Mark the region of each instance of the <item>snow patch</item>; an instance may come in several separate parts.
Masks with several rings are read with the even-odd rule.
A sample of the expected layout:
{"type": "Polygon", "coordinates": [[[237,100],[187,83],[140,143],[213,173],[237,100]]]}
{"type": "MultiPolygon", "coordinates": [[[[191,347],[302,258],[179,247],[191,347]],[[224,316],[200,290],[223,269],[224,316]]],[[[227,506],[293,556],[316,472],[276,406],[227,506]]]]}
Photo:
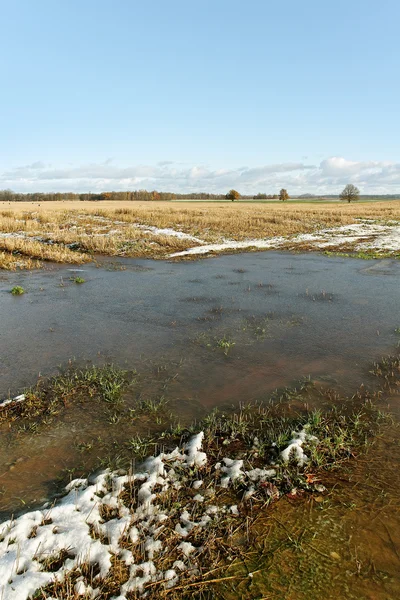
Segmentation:
{"type": "Polygon", "coordinates": [[[206,244],[171,254],[168,258],[174,258],[195,255],[202,255],[214,252],[220,252],[228,250],[237,250],[249,248],[268,249],[278,249],[289,244],[294,246],[305,243],[309,244],[316,249],[320,249],[358,243],[355,249],[360,250],[374,249],[384,251],[400,251],[400,224],[396,222],[381,224],[367,219],[358,223],[331,228],[320,229],[313,233],[301,234],[290,237],[279,236],[261,239],[251,239],[239,241],[227,239],[218,244],[206,244]]]}
{"type": "Polygon", "coordinates": [[[308,434],[306,430],[302,429],[301,431],[297,432],[292,432],[292,438],[289,442],[287,447],[280,453],[280,457],[283,462],[286,463],[291,459],[295,460],[299,466],[302,466],[309,461],[308,456],[304,453],[303,446],[304,442],[316,442],[318,441],[316,437],[308,434]]]}
{"type": "MultiPolygon", "coordinates": [[[[141,472],[129,475],[104,471],[90,483],[88,479],[76,479],[66,486],[66,495],[52,507],[33,511],[0,524],[0,599],[5,600],[26,600],[42,587],[55,581],[63,581],[67,574],[84,563],[98,567],[100,578],[105,578],[110,572],[113,556],[124,562],[129,570],[129,578],[120,588],[120,600],[133,591],[140,597],[145,597],[147,583],[158,583],[168,589],[175,586],[184,572],[195,573],[198,567],[193,557],[201,551],[188,538],[193,530],[200,531],[224,514],[239,515],[238,506],[207,505],[206,497],[198,493],[181,508],[174,530],[178,537],[177,545],[182,557],[166,568],[164,557],[168,549],[163,540],[170,540],[171,527],[166,509],[158,498],[158,493],[180,486],[197,490],[203,485],[202,479],[197,479],[190,485],[194,469],[201,470],[207,463],[207,454],[201,450],[204,434],[200,432],[192,437],[183,447],[147,459],[141,472]],[[132,510],[124,504],[122,494],[135,485],[137,489],[135,506],[132,510]],[[58,559],[63,556],[63,564],[53,572],[46,566],[51,558],[58,559]],[[158,556],[162,557],[163,569],[157,566],[158,556]],[[126,549],[126,541],[130,541],[132,550],[126,549]]],[[[249,498],[255,493],[257,485],[276,475],[275,469],[254,469],[244,472],[242,460],[224,457],[219,469],[215,471],[220,487],[226,488],[238,481],[244,488],[244,499],[249,498]]],[[[304,429],[294,433],[286,449],[281,452],[281,460],[286,463],[293,453],[300,466],[307,461],[302,445],[316,439],[304,429]]],[[[95,597],[96,591],[81,577],[76,581],[74,591],[77,596],[95,597]]]]}

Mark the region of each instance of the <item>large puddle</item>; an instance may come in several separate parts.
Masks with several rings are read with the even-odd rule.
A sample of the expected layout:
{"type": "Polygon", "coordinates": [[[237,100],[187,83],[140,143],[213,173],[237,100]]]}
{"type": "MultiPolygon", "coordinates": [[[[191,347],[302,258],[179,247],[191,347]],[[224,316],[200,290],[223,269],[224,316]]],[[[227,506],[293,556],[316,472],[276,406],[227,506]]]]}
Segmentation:
{"type": "Polygon", "coordinates": [[[368,367],[373,360],[389,351],[400,338],[394,331],[400,324],[398,310],[400,295],[399,279],[400,264],[394,260],[364,261],[309,255],[296,255],[273,253],[255,253],[220,257],[193,263],[170,263],[158,261],[120,260],[117,265],[101,268],[86,266],[78,273],[70,268],[55,268],[45,271],[2,275],[0,282],[1,319],[0,324],[0,398],[16,392],[36,381],[38,375],[48,375],[71,359],[99,361],[110,360],[121,366],[136,367],[142,360],[163,363],[184,361],[176,387],[176,395],[193,398],[206,406],[251,399],[279,387],[290,385],[305,375],[328,377],[350,391],[368,376],[368,367]],[[14,285],[23,286],[27,293],[15,298],[9,292],[14,285]],[[80,285],[69,280],[77,274],[86,280],[80,285]],[[224,339],[236,344],[226,348],[219,342],[224,339]]]}
{"type": "MultiPolygon", "coordinates": [[[[294,385],[305,377],[336,388],[343,394],[352,394],[360,384],[374,385],[369,372],[372,362],[393,351],[399,340],[400,262],[392,260],[365,261],[309,255],[295,255],[263,252],[212,258],[194,263],[176,263],[127,259],[97,267],[90,265],[77,270],[66,267],[50,267],[46,271],[2,274],[0,281],[0,398],[16,394],[42,376],[54,374],[72,359],[78,364],[113,362],[123,368],[136,369],[140,375],[138,385],[128,392],[125,402],[133,404],[138,398],[163,398],[180,421],[185,422],[201,417],[211,408],[267,398],[274,390],[294,385]],[[9,292],[14,285],[22,286],[27,293],[16,298],[9,292]],[[71,280],[79,274],[86,282],[79,285],[71,280]]],[[[79,405],[62,414],[56,425],[33,433],[2,433],[0,444],[0,515],[4,517],[38,504],[55,492],[57,479],[69,471],[73,477],[101,465],[102,457],[132,436],[151,431],[154,423],[146,422],[139,427],[125,422],[120,424],[109,410],[79,405]],[[84,444],[91,445],[91,452],[81,452],[84,444]]],[[[398,518],[388,545],[399,544],[398,518]]],[[[400,406],[393,400],[392,411],[399,416],[400,406]]],[[[393,489],[391,502],[399,502],[393,489]]],[[[399,562],[393,549],[390,559],[399,562]]]]}

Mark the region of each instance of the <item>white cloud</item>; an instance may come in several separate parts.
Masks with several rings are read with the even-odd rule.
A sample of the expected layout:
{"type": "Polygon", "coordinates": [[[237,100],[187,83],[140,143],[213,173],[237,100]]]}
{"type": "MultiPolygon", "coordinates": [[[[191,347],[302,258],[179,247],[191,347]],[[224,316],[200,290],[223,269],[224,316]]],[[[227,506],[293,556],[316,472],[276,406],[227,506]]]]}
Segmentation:
{"type": "Polygon", "coordinates": [[[10,188],[16,191],[101,191],[145,188],[179,192],[207,191],[216,193],[224,192],[233,187],[245,194],[251,194],[259,192],[276,193],[281,187],[287,188],[292,195],[308,192],[316,194],[323,193],[337,193],[349,182],[355,183],[364,193],[394,193],[400,190],[400,163],[372,161],[354,161],[341,157],[331,157],[324,160],[317,166],[300,162],[269,164],[257,167],[223,168],[212,169],[204,165],[190,165],[166,160],[153,165],[116,166],[110,158],[104,162],[77,166],[65,166],[53,167],[39,161],[3,172],[0,176],[0,188],[10,188]]]}
{"type": "Polygon", "coordinates": [[[371,169],[378,169],[385,163],[373,162],[360,162],[347,160],[342,157],[333,157],[323,160],[320,164],[320,168],[323,174],[327,176],[338,177],[345,175],[347,176],[360,173],[362,171],[367,171],[371,169]]]}

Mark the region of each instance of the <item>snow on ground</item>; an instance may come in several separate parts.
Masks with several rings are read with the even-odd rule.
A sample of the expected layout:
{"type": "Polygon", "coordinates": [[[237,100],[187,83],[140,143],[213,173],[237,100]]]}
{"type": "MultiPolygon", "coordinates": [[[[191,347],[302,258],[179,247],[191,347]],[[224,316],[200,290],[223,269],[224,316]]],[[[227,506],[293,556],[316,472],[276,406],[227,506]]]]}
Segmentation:
{"type": "Polygon", "coordinates": [[[183,232],[175,230],[171,228],[158,228],[153,226],[149,226],[145,225],[135,224],[135,227],[139,228],[145,232],[157,235],[166,236],[176,237],[180,239],[185,239],[185,240],[197,242],[204,245],[204,240],[183,232]]]}
{"type": "MultiPolygon", "coordinates": [[[[400,251],[400,223],[395,221],[388,222],[384,224],[368,219],[361,219],[354,224],[322,229],[310,233],[284,237],[280,236],[257,239],[251,238],[239,241],[224,238],[220,243],[207,243],[202,239],[184,232],[171,228],[160,228],[144,224],[110,220],[98,217],[98,221],[104,224],[102,228],[92,229],[90,235],[97,237],[105,237],[122,234],[127,227],[133,227],[154,236],[167,237],[174,237],[197,245],[186,250],[170,254],[168,258],[202,255],[232,250],[243,250],[251,248],[256,248],[262,250],[286,248],[294,248],[306,245],[310,248],[316,250],[334,248],[340,250],[341,245],[347,250],[349,246],[356,251],[374,250],[384,252],[395,252],[400,251]]],[[[0,233],[0,238],[14,238],[32,240],[48,244],[54,244],[51,231],[46,236],[32,232],[17,231],[19,232],[0,233]]],[[[85,227],[79,227],[80,233],[85,233],[85,227]]]]}
{"type": "Polygon", "coordinates": [[[0,408],[2,408],[12,403],[17,403],[21,402],[25,400],[25,394],[23,394],[16,396],[17,397],[7,399],[0,402],[0,408]]]}
{"type": "Polygon", "coordinates": [[[201,255],[228,250],[236,250],[248,248],[271,249],[278,249],[289,244],[295,248],[296,245],[307,244],[312,248],[319,249],[325,249],[331,247],[339,247],[343,245],[354,244],[357,251],[361,250],[400,251],[400,223],[394,222],[385,225],[363,220],[359,223],[332,228],[322,229],[310,234],[301,234],[291,237],[284,237],[280,236],[263,239],[251,239],[242,241],[226,240],[218,244],[206,244],[172,254],[168,257],[173,258],[194,255],[201,255]]]}
{"type": "MultiPolygon", "coordinates": [[[[211,504],[206,493],[201,491],[202,483],[201,475],[211,468],[216,487],[227,488],[239,480],[248,492],[247,499],[255,493],[257,485],[263,486],[276,475],[275,469],[254,469],[246,472],[242,461],[225,457],[222,462],[211,467],[206,453],[202,451],[203,432],[199,432],[182,448],[147,459],[143,466],[143,471],[132,475],[124,475],[107,471],[99,475],[91,482],[87,479],[76,479],[67,486],[65,496],[54,505],[30,512],[0,524],[0,599],[5,600],[26,600],[39,589],[54,581],[62,581],[68,573],[83,564],[95,565],[100,573],[90,582],[81,575],[75,583],[75,593],[91,598],[99,597],[101,579],[105,578],[111,569],[113,556],[118,557],[129,568],[129,579],[121,585],[118,600],[125,600],[128,593],[133,591],[139,597],[146,597],[145,584],[152,583],[171,588],[178,584],[183,574],[199,574],[198,557],[202,550],[190,537],[190,533],[209,528],[226,514],[239,515],[238,506],[216,506],[211,504]],[[181,489],[186,491],[173,520],[166,507],[165,493],[181,489]],[[193,498],[187,492],[191,487],[199,491],[193,498]],[[128,508],[132,498],[136,499],[136,506],[128,508]],[[191,483],[195,469],[197,478],[191,483]],[[129,499],[123,502],[128,489],[129,499]],[[60,559],[61,567],[54,561],[60,559]]],[[[302,447],[303,443],[312,439],[304,429],[294,433],[288,447],[281,453],[280,460],[284,462],[292,458],[301,465],[307,460],[302,447]]]]}
{"type": "Polygon", "coordinates": [[[244,249],[252,247],[263,249],[267,249],[276,248],[286,241],[286,239],[282,237],[276,237],[263,240],[259,239],[251,239],[242,241],[226,240],[224,242],[217,244],[207,244],[191,248],[187,250],[175,253],[169,255],[169,258],[179,257],[193,255],[200,255],[207,254],[211,252],[219,252],[227,250],[231,250],[244,249]]]}
{"type": "MultiPolygon", "coordinates": [[[[189,242],[195,242],[199,244],[205,244],[204,240],[181,231],[170,228],[163,228],[135,223],[127,223],[119,221],[109,221],[102,219],[105,224],[102,228],[92,228],[88,234],[97,237],[106,237],[120,234],[124,234],[124,230],[129,226],[134,227],[146,233],[162,237],[174,237],[181,240],[186,240],[189,242]],[[106,226],[114,227],[104,231],[106,226]],[[120,227],[115,228],[116,224],[120,227]]],[[[26,232],[21,230],[17,232],[0,232],[0,238],[10,238],[21,239],[40,242],[50,244],[54,243],[51,231],[47,232],[45,238],[43,233],[26,232]]],[[[76,232],[79,228],[79,234],[85,234],[85,227],[78,227],[74,225],[68,228],[76,232]]]]}

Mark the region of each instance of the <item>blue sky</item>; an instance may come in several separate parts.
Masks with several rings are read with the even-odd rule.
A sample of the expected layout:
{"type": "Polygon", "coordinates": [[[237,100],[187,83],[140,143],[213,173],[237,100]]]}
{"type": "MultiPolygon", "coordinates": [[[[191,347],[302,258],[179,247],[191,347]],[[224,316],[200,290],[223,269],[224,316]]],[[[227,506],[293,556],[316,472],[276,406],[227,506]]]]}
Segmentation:
{"type": "Polygon", "coordinates": [[[0,59],[3,86],[0,98],[0,187],[18,191],[156,189],[182,192],[209,191],[224,192],[233,186],[243,193],[274,192],[283,186],[293,193],[339,192],[345,183],[353,182],[365,193],[400,191],[400,45],[398,41],[399,0],[274,1],[266,0],[39,0],[0,0],[2,19],[0,59]]]}

